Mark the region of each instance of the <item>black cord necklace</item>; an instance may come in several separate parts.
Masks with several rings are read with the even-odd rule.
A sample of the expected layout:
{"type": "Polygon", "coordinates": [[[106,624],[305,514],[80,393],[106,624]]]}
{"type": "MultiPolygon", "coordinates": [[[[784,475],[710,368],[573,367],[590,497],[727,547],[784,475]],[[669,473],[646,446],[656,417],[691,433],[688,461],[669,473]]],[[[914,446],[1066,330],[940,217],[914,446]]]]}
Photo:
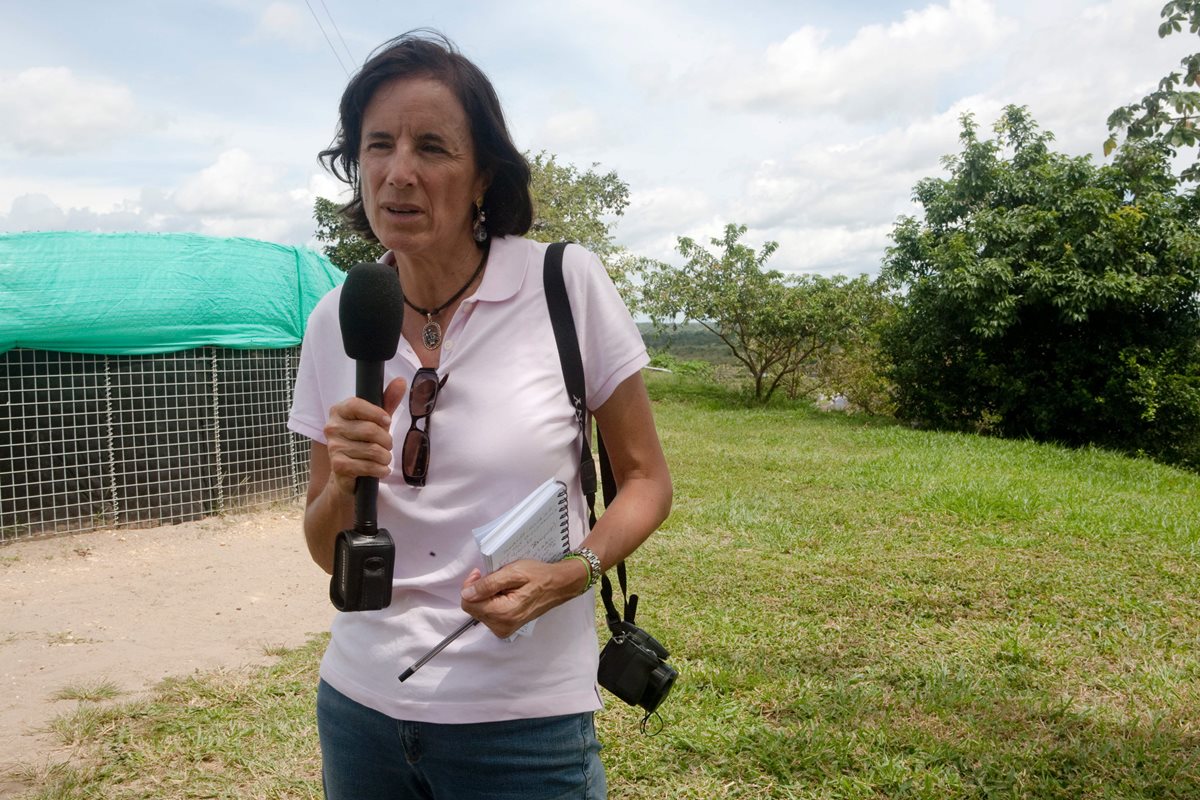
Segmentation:
{"type": "Polygon", "coordinates": [[[469,279],[455,294],[442,304],[432,309],[425,309],[414,305],[406,295],[403,300],[410,308],[426,317],[426,322],[422,329],[422,343],[427,350],[436,350],[442,344],[442,329],[439,323],[432,318],[459,299],[482,272],[486,263],[490,247],[485,247],[479,264],[469,279]]]}

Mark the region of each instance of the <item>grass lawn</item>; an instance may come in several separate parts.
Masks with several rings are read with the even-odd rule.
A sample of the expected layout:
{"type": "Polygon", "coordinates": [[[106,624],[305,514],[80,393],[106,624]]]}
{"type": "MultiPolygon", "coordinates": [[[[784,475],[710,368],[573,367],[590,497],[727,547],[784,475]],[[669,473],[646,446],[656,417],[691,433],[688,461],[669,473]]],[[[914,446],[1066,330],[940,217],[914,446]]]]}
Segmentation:
{"type": "MultiPolygon", "coordinates": [[[[681,678],[662,709],[662,729],[655,737],[639,734],[640,713],[613,699],[599,717],[612,798],[1200,798],[1200,476],[1104,452],[915,431],[877,420],[819,413],[791,405],[749,409],[711,387],[655,375],[650,387],[676,485],[675,509],[663,529],[631,560],[631,584],[643,597],[638,619],[668,647],[681,678]]],[[[221,674],[168,682],[152,701],[130,704],[89,703],[58,727],[92,759],[42,775],[32,798],[281,798],[321,796],[312,705],[321,640],[317,640],[253,676],[221,674]]]]}

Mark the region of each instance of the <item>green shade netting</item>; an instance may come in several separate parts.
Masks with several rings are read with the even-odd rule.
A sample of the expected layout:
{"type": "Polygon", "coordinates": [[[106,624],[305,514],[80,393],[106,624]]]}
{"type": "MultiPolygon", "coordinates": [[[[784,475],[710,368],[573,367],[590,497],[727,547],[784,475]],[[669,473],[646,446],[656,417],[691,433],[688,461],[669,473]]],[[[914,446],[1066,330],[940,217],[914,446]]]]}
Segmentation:
{"type": "Polygon", "coordinates": [[[321,297],[344,280],[344,274],[322,256],[310,250],[239,238],[220,238],[189,234],[101,234],[53,232],[45,233],[0,234],[0,354],[16,347],[67,352],[128,355],[169,352],[210,345],[244,349],[291,347],[300,343],[308,316],[321,297]]]}

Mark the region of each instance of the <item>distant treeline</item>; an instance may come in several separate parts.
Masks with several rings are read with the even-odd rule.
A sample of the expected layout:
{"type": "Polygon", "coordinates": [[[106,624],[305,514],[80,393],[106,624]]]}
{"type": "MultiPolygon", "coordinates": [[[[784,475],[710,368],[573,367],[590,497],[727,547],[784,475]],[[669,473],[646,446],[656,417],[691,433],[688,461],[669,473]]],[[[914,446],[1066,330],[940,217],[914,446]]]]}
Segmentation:
{"type": "Polygon", "coordinates": [[[681,360],[701,360],[716,364],[733,364],[737,363],[730,350],[717,336],[697,323],[687,323],[674,330],[668,328],[658,332],[651,323],[638,323],[645,345],[652,351],[666,352],[681,360]]]}

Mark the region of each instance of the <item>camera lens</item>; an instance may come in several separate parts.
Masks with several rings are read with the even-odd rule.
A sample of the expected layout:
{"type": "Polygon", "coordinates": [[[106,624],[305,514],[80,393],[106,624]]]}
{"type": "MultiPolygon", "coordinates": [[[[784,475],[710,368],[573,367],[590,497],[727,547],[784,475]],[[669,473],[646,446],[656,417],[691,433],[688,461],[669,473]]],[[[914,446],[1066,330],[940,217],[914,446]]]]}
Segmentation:
{"type": "Polygon", "coordinates": [[[648,712],[653,712],[669,693],[677,677],[677,672],[672,667],[665,663],[659,663],[651,673],[648,680],[639,705],[648,712]]]}

